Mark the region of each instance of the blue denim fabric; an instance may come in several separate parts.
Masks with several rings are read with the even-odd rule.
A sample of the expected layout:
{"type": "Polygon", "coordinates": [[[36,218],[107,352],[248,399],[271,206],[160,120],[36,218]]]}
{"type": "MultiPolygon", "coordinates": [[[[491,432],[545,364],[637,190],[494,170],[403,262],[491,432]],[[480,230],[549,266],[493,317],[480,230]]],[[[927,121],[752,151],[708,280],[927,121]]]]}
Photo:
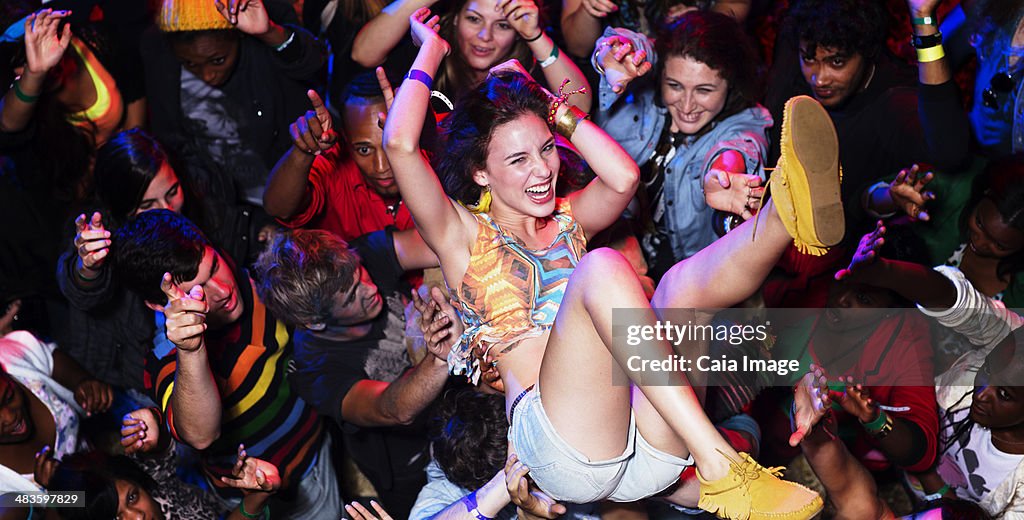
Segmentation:
{"type": "Polygon", "coordinates": [[[627,435],[627,445],[622,455],[603,461],[591,461],[558,435],[543,409],[539,390],[535,389],[524,396],[515,409],[509,436],[519,458],[530,470],[530,475],[542,490],[556,500],[577,503],[593,502],[604,499],[620,502],[631,502],[657,494],[675,483],[684,469],[693,464],[692,457],[687,460],[656,450],[638,433],[632,415],[627,435]]]}
{"type": "MultiPolygon", "coordinates": [[[[712,227],[713,210],[705,203],[703,192],[703,176],[721,153],[727,150],[735,150],[744,156],[747,172],[765,178],[764,167],[768,147],[767,130],[774,124],[771,115],[764,107],[757,105],[718,122],[706,133],[695,139],[685,139],[676,149],[675,155],[665,167],[664,198],[666,208],[666,225],[676,260],[688,258],[718,238],[712,227]]],[[[636,163],[642,166],[653,156],[667,119],[668,110],[655,101],[658,87],[655,77],[644,77],[633,81],[622,94],[615,95],[606,79],[602,75],[598,95],[599,106],[594,120],[629,153],[636,163]]],[[[617,35],[632,39],[638,35],[625,29],[607,28],[603,37],[617,35]]]]}

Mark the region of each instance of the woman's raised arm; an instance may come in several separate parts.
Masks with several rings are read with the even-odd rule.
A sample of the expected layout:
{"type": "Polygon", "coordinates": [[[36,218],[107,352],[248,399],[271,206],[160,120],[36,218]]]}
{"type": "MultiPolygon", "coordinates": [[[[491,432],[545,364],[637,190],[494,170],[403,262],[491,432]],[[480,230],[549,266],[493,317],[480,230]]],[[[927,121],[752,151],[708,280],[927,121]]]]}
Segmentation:
{"type": "MultiPolygon", "coordinates": [[[[383,134],[383,144],[404,201],[415,219],[417,227],[426,242],[440,256],[443,265],[446,254],[462,245],[464,250],[469,241],[460,211],[446,194],[435,172],[419,147],[423,121],[428,107],[432,80],[450,46],[436,33],[440,21],[426,8],[421,8],[409,18],[414,41],[421,47],[418,54],[389,110],[383,134]]],[[[390,96],[390,85],[382,84],[386,99],[390,96]]],[[[464,212],[466,219],[473,220],[468,212],[464,212]]],[[[378,80],[386,81],[378,71],[378,80]]]]}

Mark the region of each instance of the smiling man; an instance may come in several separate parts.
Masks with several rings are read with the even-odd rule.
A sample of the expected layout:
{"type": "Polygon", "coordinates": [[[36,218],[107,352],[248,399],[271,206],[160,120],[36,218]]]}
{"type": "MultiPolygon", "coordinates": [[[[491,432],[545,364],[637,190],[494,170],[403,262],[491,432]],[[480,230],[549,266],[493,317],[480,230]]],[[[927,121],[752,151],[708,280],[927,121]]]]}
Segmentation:
{"type": "Polygon", "coordinates": [[[145,361],[145,386],[164,414],[170,434],[200,451],[203,469],[210,485],[223,505],[234,509],[241,501],[241,493],[224,485],[218,477],[231,475],[241,443],[249,454],[275,464],[280,470],[283,491],[270,502],[272,518],[338,518],[342,513],[334,470],[331,463],[329,438],[319,414],[294,391],[287,378],[293,353],[291,330],[262,304],[247,273],[215,248],[188,219],[165,209],[142,213],[121,227],[114,235],[116,275],[125,287],[137,292],[155,313],[156,332],[153,346],[145,361]]]}
{"type": "Polygon", "coordinates": [[[413,227],[411,216],[402,201],[382,145],[382,130],[377,124],[378,114],[386,112],[384,98],[375,76],[369,72],[356,77],[343,95],[343,140],[337,144],[330,114],[315,93],[309,93],[313,108],[290,127],[293,145],[273,169],[264,193],[264,207],[270,215],[277,217],[282,224],[292,228],[325,229],[347,240],[391,226],[404,230],[413,227]]]}
{"type": "Polygon", "coordinates": [[[424,468],[428,460],[426,431],[412,423],[438,396],[448,378],[447,352],[442,349],[427,355],[414,366],[406,348],[404,295],[408,287],[401,279],[405,270],[437,266],[437,259],[414,230],[398,232],[388,229],[352,241],[353,248],[330,233],[320,230],[297,230],[276,235],[255,265],[258,281],[256,289],[271,312],[298,328],[295,339],[295,372],[292,378],[294,389],[322,415],[333,418],[339,425],[350,457],[373,483],[385,508],[397,518],[406,518],[426,480],[424,468]]]}
{"type": "MultiPolygon", "coordinates": [[[[793,3],[780,31],[765,101],[776,122],[781,121],[783,104],[794,95],[811,95],[827,109],[837,131],[844,174],[842,189],[848,229],[857,229],[857,223],[873,223],[875,217],[866,213],[862,199],[869,186],[883,177],[893,178],[901,169],[918,162],[953,171],[966,158],[969,139],[967,118],[960,104],[958,91],[944,59],[918,64],[917,72],[890,53],[886,45],[890,17],[878,0],[800,0],[793,3]]],[[[780,124],[771,129],[770,164],[779,156],[780,124]]],[[[914,32],[923,38],[934,37],[934,26],[914,26],[914,32]]]]}

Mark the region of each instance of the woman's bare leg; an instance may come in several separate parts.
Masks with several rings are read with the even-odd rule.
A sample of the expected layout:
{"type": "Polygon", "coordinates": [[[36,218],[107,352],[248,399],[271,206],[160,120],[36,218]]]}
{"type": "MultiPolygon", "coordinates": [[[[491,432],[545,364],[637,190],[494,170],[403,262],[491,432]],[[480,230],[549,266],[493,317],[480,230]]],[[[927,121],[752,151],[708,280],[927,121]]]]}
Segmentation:
{"type": "Polygon", "coordinates": [[[757,290],[793,240],[779,219],[773,203],[770,199],[756,217],[745,222],[739,227],[703,249],[693,256],[673,266],[663,277],[652,300],[654,309],[691,308],[719,309],[731,307],[747,298],[757,290]],[[755,219],[757,223],[756,235],[754,231],[755,219]]]}
{"type": "MultiPolygon", "coordinates": [[[[543,405],[554,427],[567,442],[592,460],[602,460],[622,455],[626,440],[622,433],[629,424],[630,387],[628,383],[612,384],[629,380],[629,375],[620,367],[627,366],[629,356],[638,355],[646,359],[663,359],[674,352],[668,342],[651,342],[638,346],[627,346],[623,339],[613,340],[612,308],[635,309],[638,325],[655,325],[657,319],[630,264],[617,252],[607,249],[598,249],[587,254],[581,261],[570,280],[545,352],[539,378],[543,405]]],[[[705,478],[716,479],[726,476],[729,463],[720,453],[734,458],[739,456],[711,424],[684,375],[679,372],[663,372],[657,386],[637,382],[642,394],[636,393],[636,404],[633,409],[638,428],[649,443],[657,449],[679,456],[693,455],[705,478]]]]}

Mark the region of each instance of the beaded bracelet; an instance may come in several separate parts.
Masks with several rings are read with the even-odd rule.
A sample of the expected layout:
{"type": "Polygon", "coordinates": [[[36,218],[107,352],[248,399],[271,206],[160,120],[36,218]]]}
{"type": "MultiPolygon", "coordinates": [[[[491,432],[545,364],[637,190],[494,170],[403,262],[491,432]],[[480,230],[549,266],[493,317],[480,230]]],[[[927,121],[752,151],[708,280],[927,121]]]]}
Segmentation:
{"type": "Polygon", "coordinates": [[[565,78],[559,88],[557,96],[552,100],[547,117],[547,123],[549,127],[554,128],[556,125],[556,116],[558,107],[566,103],[570,96],[580,93],[586,93],[588,88],[584,87],[568,92],[564,92],[565,88],[571,81],[569,78],[565,78]]]}

